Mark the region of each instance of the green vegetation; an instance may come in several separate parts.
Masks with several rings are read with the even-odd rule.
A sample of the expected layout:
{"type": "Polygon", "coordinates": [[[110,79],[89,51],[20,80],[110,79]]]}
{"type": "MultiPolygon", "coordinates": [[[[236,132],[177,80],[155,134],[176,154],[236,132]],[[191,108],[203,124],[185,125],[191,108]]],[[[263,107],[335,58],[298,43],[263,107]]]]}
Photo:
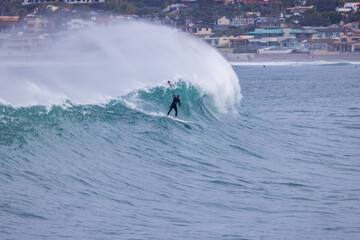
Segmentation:
{"type": "MultiPolygon", "coordinates": [[[[62,2],[22,5],[21,2],[13,2],[9,0],[0,0],[0,14],[4,16],[12,16],[16,15],[25,16],[37,9],[37,14],[44,16],[46,15],[57,16],[76,16],[83,17],[85,11],[92,10],[116,15],[125,14],[135,14],[140,16],[159,17],[165,17],[167,13],[162,13],[162,10],[169,5],[175,3],[180,3],[180,0],[108,0],[104,3],[90,4],[69,4],[62,2]],[[55,5],[69,10],[68,12],[64,11],[52,11],[46,7],[49,5],[55,5]]],[[[191,20],[196,24],[215,25],[217,20],[223,16],[225,16],[230,19],[236,16],[245,14],[247,12],[260,12],[262,16],[279,16],[280,12],[288,7],[293,7],[299,5],[300,0],[282,0],[280,4],[274,4],[266,6],[258,4],[248,4],[241,6],[230,4],[226,5],[217,3],[213,0],[198,0],[198,5],[190,8],[178,15],[174,15],[170,16],[178,19],[178,25],[183,25],[187,20],[191,20]]],[[[335,12],[336,7],[342,6],[346,2],[351,2],[355,0],[308,0],[306,5],[314,5],[315,8],[306,12],[300,16],[293,16],[285,20],[289,23],[298,24],[305,26],[326,26],[332,24],[337,24],[341,21],[348,22],[360,20],[360,13],[351,13],[344,15],[335,12]]],[[[231,28],[229,31],[237,32],[241,30],[231,28]]]]}
{"type": "Polygon", "coordinates": [[[343,18],[342,14],[332,11],[328,12],[322,12],[321,14],[323,18],[324,16],[324,18],[329,20],[330,22],[330,24],[339,24],[341,20],[342,21],[343,18]]]}
{"type": "Polygon", "coordinates": [[[347,22],[349,22],[360,21],[360,12],[356,12],[358,13],[350,13],[347,17],[347,22]]]}
{"type": "MultiPolygon", "coordinates": [[[[22,6],[21,2],[11,2],[7,0],[0,0],[0,15],[3,16],[11,16],[20,15],[21,12],[22,14],[24,9],[22,6]]],[[[26,8],[25,11],[27,12],[26,8]]]]}
{"type": "Polygon", "coordinates": [[[308,0],[307,3],[307,5],[314,5],[315,9],[319,12],[326,12],[333,11],[337,8],[336,7],[343,5],[344,4],[340,1],[342,0],[308,0]]]}
{"type": "Polygon", "coordinates": [[[131,14],[135,12],[135,7],[130,3],[125,0],[108,0],[103,4],[95,4],[96,8],[117,14],[131,14]]]}
{"type": "Polygon", "coordinates": [[[300,20],[300,25],[305,26],[326,26],[330,25],[330,20],[326,18],[315,10],[309,10],[304,13],[302,18],[300,20]]]}

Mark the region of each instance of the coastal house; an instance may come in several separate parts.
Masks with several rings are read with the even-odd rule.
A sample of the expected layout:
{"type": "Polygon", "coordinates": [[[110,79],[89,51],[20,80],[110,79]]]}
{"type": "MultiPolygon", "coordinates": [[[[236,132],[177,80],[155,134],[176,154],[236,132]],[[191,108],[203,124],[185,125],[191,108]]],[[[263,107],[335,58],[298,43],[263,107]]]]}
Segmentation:
{"type": "Polygon", "coordinates": [[[338,27],[336,28],[320,28],[317,30],[317,34],[314,35],[314,39],[326,39],[331,38],[335,39],[340,37],[340,36],[344,34],[343,29],[343,28],[338,27]]]}
{"type": "Polygon", "coordinates": [[[23,0],[22,5],[33,4],[45,3],[58,2],[58,0],[23,0]]]}
{"type": "Polygon", "coordinates": [[[335,40],[331,39],[313,39],[309,38],[304,42],[304,46],[306,50],[314,51],[315,50],[325,50],[327,51],[332,50],[333,46],[333,44],[335,40]]]}
{"type": "Polygon", "coordinates": [[[305,48],[304,45],[304,41],[307,39],[291,38],[287,38],[289,39],[282,40],[280,43],[280,49],[293,49],[300,50],[305,48]]]}
{"type": "Polygon", "coordinates": [[[345,30],[345,31],[355,33],[359,33],[360,31],[360,21],[356,21],[358,22],[352,22],[343,26],[345,30]]]}
{"type": "Polygon", "coordinates": [[[251,17],[256,17],[254,18],[259,17],[261,16],[261,13],[259,12],[246,12],[246,16],[251,17]]]}
{"type": "Polygon", "coordinates": [[[344,4],[344,8],[352,9],[350,10],[356,12],[360,10],[360,2],[348,2],[350,3],[346,3],[344,4]]]}
{"type": "Polygon", "coordinates": [[[284,27],[285,25],[285,19],[281,18],[274,17],[259,17],[252,20],[254,21],[254,25],[259,28],[275,28],[284,27]]]}
{"type": "Polygon", "coordinates": [[[291,36],[297,38],[301,39],[305,38],[309,38],[309,37],[313,38],[313,36],[317,34],[317,31],[316,30],[308,29],[303,29],[305,30],[299,29],[292,29],[290,33],[291,36]]]}
{"type": "Polygon", "coordinates": [[[336,51],[343,52],[349,52],[360,51],[360,34],[344,34],[343,36],[339,37],[339,39],[334,42],[333,45],[333,46],[336,51]]]}
{"type": "Polygon", "coordinates": [[[24,20],[24,29],[26,32],[35,33],[50,33],[54,31],[55,29],[55,24],[54,20],[46,18],[34,17],[26,17],[24,20]]]}
{"type": "Polygon", "coordinates": [[[170,18],[169,16],[165,16],[163,20],[162,21],[163,24],[165,24],[169,25],[174,26],[176,27],[177,25],[177,20],[174,18],[170,18]]]}
{"type": "Polygon", "coordinates": [[[354,40],[354,51],[356,52],[360,52],[360,34],[358,33],[356,34],[352,34],[352,37],[351,35],[353,42],[354,40]]]}
{"type": "Polygon", "coordinates": [[[18,16],[0,16],[0,32],[4,32],[7,29],[13,29],[15,28],[15,24],[19,21],[20,17],[18,16]]]}
{"type": "Polygon", "coordinates": [[[233,48],[248,48],[248,46],[250,42],[249,40],[254,38],[252,37],[254,36],[238,36],[236,37],[232,37],[230,40],[231,45],[229,45],[233,48]]]}
{"type": "Polygon", "coordinates": [[[284,34],[283,30],[281,29],[255,29],[255,31],[248,32],[247,34],[255,36],[254,37],[254,39],[272,38],[282,37],[284,34]]]}
{"type": "Polygon", "coordinates": [[[134,16],[119,16],[115,17],[92,17],[91,20],[94,24],[96,26],[104,27],[105,26],[111,26],[116,25],[122,23],[127,20],[133,20],[134,18],[134,16]]]}
{"type": "Polygon", "coordinates": [[[241,6],[242,2],[241,0],[215,0],[215,3],[218,4],[225,5],[232,4],[236,6],[241,6]]]}
{"type": "Polygon", "coordinates": [[[215,25],[213,26],[212,27],[212,31],[223,31],[227,30],[230,26],[231,25],[215,25]]]}
{"type": "Polygon", "coordinates": [[[222,4],[226,5],[230,3],[232,1],[230,0],[214,0],[215,2],[215,4],[222,4]]]}
{"type": "Polygon", "coordinates": [[[174,14],[178,14],[183,12],[187,10],[188,6],[186,4],[182,3],[183,4],[178,3],[176,4],[172,4],[168,6],[164,9],[161,11],[164,13],[174,14]]]}
{"type": "Polygon", "coordinates": [[[240,26],[254,25],[254,22],[255,18],[253,17],[237,16],[236,17],[232,19],[230,25],[233,26],[239,27],[240,26]]]}
{"type": "Polygon", "coordinates": [[[182,31],[184,31],[195,35],[201,37],[209,37],[213,35],[211,27],[206,25],[189,25],[191,26],[186,26],[182,28],[182,31]]]}
{"type": "Polygon", "coordinates": [[[23,5],[31,4],[48,3],[57,2],[74,3],[103,3],[107,0],[23,0],[23,5]]]}
{"type": "Polygon", "coordinates": [[[344,14],[350,13],[351,12],[351,8],[337,7],[336,10],[336,12],[344,14]]]}
{"type": "Polygon", "coordinates": [[[284,14],[287,18],[291,16],[297,15],[301,15],[305,12],[309,10],[314,9],[314,6],[312,5],[310,6],[298,6],[290,8],[286,8],[284,12],[284,14]]]}
{"type": "Polygon", "coordinates": [[[232,37],[232,36],[230,37],[206,37],[201,39],[206,42],[212,46],[214,47],[221,48],[229,48],[231,44],[230,41],[232,37]]]}
{"type": "Polygon", "coordinates": [[[81,19],[71,19],[71,20],[67,22],[67,29],[70,30],[76,30],[91,27],[95,25],[96,24],[92,21],[88,21],[81,19]]]}
{"type": "Polygon", "coordinates": [[[255,39],[261,39],[269,37],[272,38],[281,38],[281,41],[288,38],[305,38],[312,37],[314,33],[315,35],[317,31],[311,30],[292,29],[290,28],[284,28],[280,29],[255,29],[255,31],[249,32],[246,34],[253,35],[255,39]]]}
{"type": "Polygon", "coordinates": [[[287,45],[296,44],[296,42],[288,40],[291,39],[299,39],[296,41],[299,41],[312,36],[312,35],[317,32],[313,30],[304,30],[287,28],[283,28],[281,29],[255,29],[255,31],[250,32],[246,33],[254,36],[254,38],[249,40],[251,44],[255,45],[261,48],[262,47],[281,46],[282,42],[285,40],[284,44],[289,44],[287,45]]]}
{"type": "Polygon", "coordinates": [[[19,34],[14,35],[0,36],[0,47],[2,51],[7,52],[22,52],[35,51],[44,46],[44,42],[49,38],[49,34],[35,34],[31,33],[29,34],[25,34],[22,32],[17,33],[19,34]]]}
{"type": "Polygon", "coordinates": [[[348,2],[350,3],[345,3],[343,7],[337,7],[336,10],[338,13],[343,13],[356,12],[360,10],[360,2],[348,2]]]}
{"type": "Polygon", "coordinates": [[[219,20],[218,18],[217,25],[222,25],[229,26],[230,24],[230,19],[229,19],[225,16],[221,17],[219,20]]]}
{"type": "Polygon", "coordinates": [[[197,0],[181,0],[181,4],[182,3],[189,7],[197,6],[198,2],[197,4],[197,0]]]}
{"type": "Polygon", "coordinates": [[[257,4],[261,5],[266,6],[270,4],[278,5],[277,4],[281,1],[279,0],[239,0],[237,1],[243,5],[250,4],[257,4]]]}
{"type": "Polygon", "coordinates": [[[213,38],[207,37],[209,38],[203,38],[202,40],[210,45],[214,47],[217,47],[219,43],[219,37],[215,37],[213,38]]]}
{"type": "Polygon", "coordinates": [[[62,0],[63,2],[70,3],[103,3],[107,0],[62,0]]]}
{"type": "Polygon", "coordinates": [[[284,32],[280,29],[257,29],[254,31],[246,33],[249,35],[254,35],[253,39],[249,39],[249,44],[253,46],[255,48],[263,48],[273,46],[277,46],[280,38],[284,37],[284,32]]]}
{"type": "Polygon", "coordinates": [[[54,5],[50,4],[52,5],[47,5],[46,8],[47,10],[52,11],[57,11],[59,8],[59,6],[54,5]]]}

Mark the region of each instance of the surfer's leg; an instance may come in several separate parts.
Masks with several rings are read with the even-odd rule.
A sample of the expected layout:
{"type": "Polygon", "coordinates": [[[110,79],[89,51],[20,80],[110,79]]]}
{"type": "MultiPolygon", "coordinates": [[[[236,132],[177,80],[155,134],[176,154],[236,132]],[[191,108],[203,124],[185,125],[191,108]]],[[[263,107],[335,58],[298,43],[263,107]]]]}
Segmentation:
{"type": "Polygon", "coordinates": [[[166,114],[169,115],[173,107],[171,105],[169,112],[166,114]]]}
{"type": "Polygon", "coordinates": [[[177,116],[177,107],[176,106],[174,107],[175,111],[175,119],[177,116]]]}

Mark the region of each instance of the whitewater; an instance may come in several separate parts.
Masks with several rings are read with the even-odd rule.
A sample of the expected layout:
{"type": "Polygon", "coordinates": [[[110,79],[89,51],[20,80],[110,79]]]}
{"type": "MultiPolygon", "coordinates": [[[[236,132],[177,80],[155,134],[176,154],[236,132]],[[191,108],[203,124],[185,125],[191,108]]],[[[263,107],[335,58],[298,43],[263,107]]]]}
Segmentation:
{"type": "Polygon", "coordinates": [[[270,63],[230,64],[215,50],[201,41],[170,28],[138,23],[128,23],[119,26],[89,30],[67,34],[31,61],[0,60],[0,239],[306,239],[356,239],[360,237],[360,106],[359,63],[270,63]],[[187,124],[165,117],[171,103],[173,92],[166,81],[173,83],[175,93],[181,95],[180,119],[192,122],[187,124]]]}

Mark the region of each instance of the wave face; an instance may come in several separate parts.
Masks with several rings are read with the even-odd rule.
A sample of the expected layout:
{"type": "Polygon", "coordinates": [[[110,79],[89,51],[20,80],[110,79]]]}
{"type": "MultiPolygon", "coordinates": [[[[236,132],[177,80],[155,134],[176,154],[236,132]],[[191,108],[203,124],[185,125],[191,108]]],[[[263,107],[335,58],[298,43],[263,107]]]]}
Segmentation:
{"type": "Polygon", "coordinates": [[[4,87],[0,89],[0,102],[14,106],[23,106],[63,104],[67,100],[75,104],[93,104],[106,103],[111,99],[128,94],[139,89],[147,89],[165,84],[170,80],[174,82],[180,79],[189,83],[198,88],[201,94],[209,96],[215,108],[219,111],[224,112],[232,108],[241,98],[240,88],[237,77],[229,64],[213,49],[199,40],[194,39],[174,29],[140,23],[128,23],[109,28],[96,28],[59,38],[57,44],[45,50],[37,62],[14,63],[13,65],[5,64],[1,72],[2,77],[0,83],[4,87]]]}
{"type": "MultiPolygon", "coordinates": [[[[39,104],[24,104],[20,95],[10,104],[0,104],[0,239],[241,239],[335,239],[356,239],[360,232],[358,219],[360,208],[359,176],[360,96],[359,69],[357,65],[327,65],[307,66],[239,66],[227,73],[239,77],[244,97],[239,104],[231,105],[239,96],[238,82],[228,94],[202,85],[203,76],[192,77],[188,72],[179,72],[190,77],[178,79],[174,85],[175,92],[181,95],[182,106],[179,110],[179,118],[193,122],[185,124],[164,116],[172,100],[172,90],[162,81],[146,76],[150,83],[135,80],[140,86],[130,84],[129,91],[115,89],[113,95],[106,91],[106,87],[93,82],[83,86],[86,93],[98,87],[101,101],[88,101],[80,92],[71,97],[65,86],[71,86],[70,79],[58,84],[59,92],[68,94],[64,103],[48,106],[53,102],[34,98],[39,104]],[[221,113],[214,102],[226,109],[233,107],[236,111],[221,113]],[[79,97],[85,101],[75,101],[79,97]]],[[[23,76],[29,79],[43,79],[38,63],[3,63],[1,70],[11,76],[23,76]]],[[[45,74],[66,69],[74,74],[68,64],[56,66],[51,63],[45,74]]],[[[215,59],[200,67],[212,72],[218,55],[214,53],[215,59]]],[[[232,86],[232,80],[222,76],[221,80],[206,79],[217,83],[232,86]]],[[[142,76],[143,65],[133,66],[135,76],[142,76]]],[[[83,79],[74,77],[74,90],[79,90],[83,79]]],[[[40,81],[52,91],[56,91],[56,85],[45,83],[45,78],[40,81]]],[[[190,71],[210,76],[189,66],[190,71]]],[[[111,82],[108,78],[101,78],[102,83],[111,82]]],[[[5,85],[17,84],[17,78],[5,85]]],[[[113,75],[114,83],[122,79],[113,75]]],[[[229,69],[227,63],[218,69],[229,69]]],[[[212,50],[200,44],[212,54],[212,50]]],[[[98,71],[88,68],[89,73],[98,71]]],[[[163,31],[173,31],[162,27],[163,31]]],[[[63,76],[70,76],[66,71],[63,76]]]]}

